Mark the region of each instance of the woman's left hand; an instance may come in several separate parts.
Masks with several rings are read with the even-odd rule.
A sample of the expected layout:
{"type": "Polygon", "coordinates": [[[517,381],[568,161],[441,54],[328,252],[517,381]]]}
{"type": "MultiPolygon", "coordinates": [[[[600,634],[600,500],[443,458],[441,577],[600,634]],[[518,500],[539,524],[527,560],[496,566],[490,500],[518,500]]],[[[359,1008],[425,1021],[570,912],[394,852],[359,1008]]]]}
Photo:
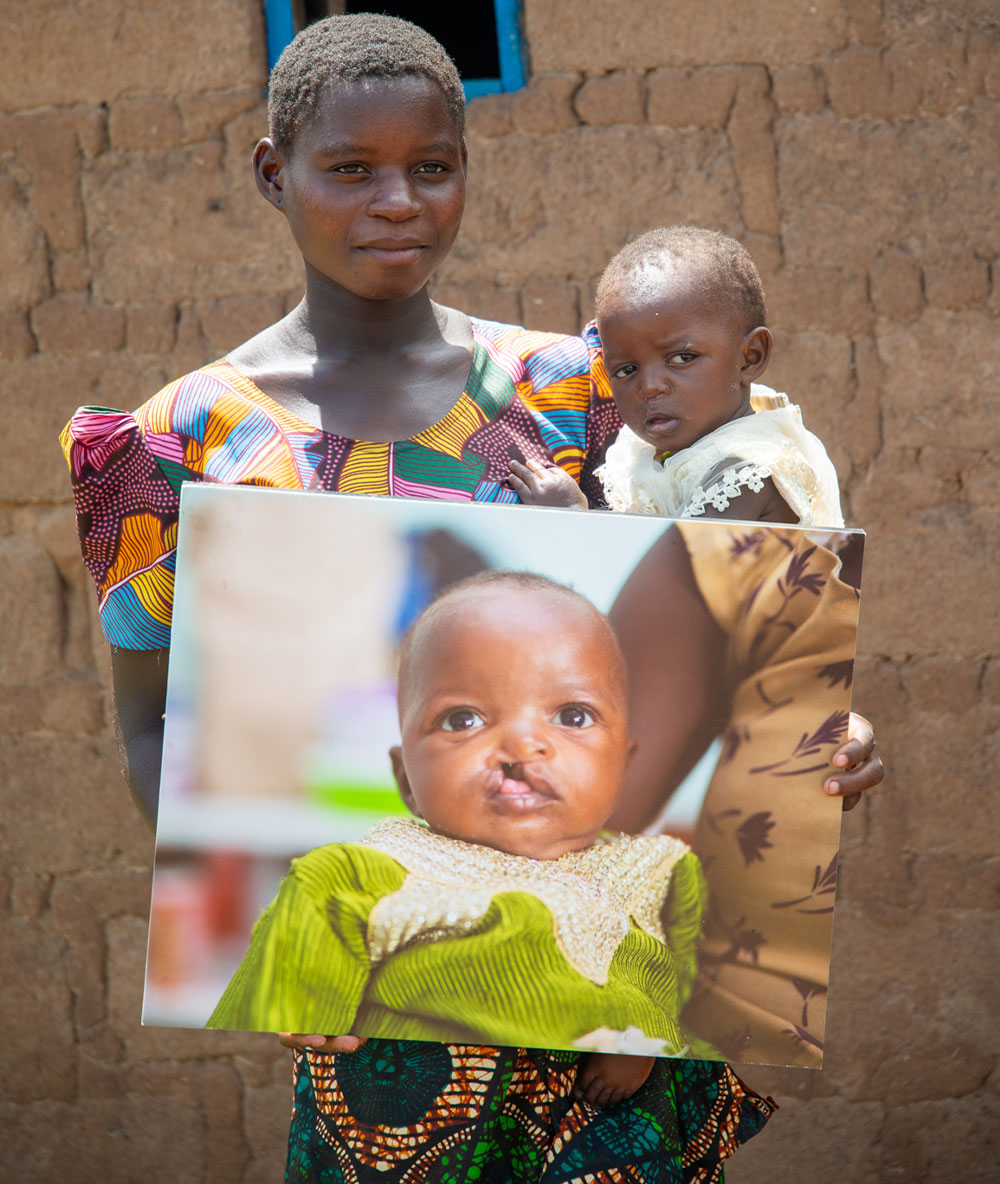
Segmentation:
{"type": "Polygon", "coordinates": [[[843,811],[852,810],[860,800],[862,792],[876,786],[883,780],[884,772],[882,761],[875,752],[875,738],[872,726],[866,718],[852,712],[849,719],[848,732],[848,742],[835,753],[831,762],[837,772],[824,782],[824,791],[829,795],[843,797],[843,811]]]}

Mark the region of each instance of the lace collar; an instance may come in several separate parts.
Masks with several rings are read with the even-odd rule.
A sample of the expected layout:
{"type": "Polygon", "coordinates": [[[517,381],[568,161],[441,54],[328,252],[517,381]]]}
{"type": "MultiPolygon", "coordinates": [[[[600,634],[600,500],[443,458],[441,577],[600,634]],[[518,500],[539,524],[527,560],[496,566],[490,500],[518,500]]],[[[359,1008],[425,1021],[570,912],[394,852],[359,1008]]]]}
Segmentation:
{"type": "Polygon", "coordinates": [[[413,819],[389,818],[374,826],[361,842],[391,857],[409,872],[401,888],[378,902],[369,917],[367,940],[369,957],[376,964],[412,942],[459,936],[470,931],[486,913],[495,895],[506,891],[533,894],[552,914],[554,938],[561,952],[578,972],[598,985],[606,984],[613,955],[630,930],[630,919],[665,945],[661,913],[676,862],[689,848],[673,836],[640,836],[608,835],[590,847],[550,861],[535,860],[448,838],[413,819]]]}

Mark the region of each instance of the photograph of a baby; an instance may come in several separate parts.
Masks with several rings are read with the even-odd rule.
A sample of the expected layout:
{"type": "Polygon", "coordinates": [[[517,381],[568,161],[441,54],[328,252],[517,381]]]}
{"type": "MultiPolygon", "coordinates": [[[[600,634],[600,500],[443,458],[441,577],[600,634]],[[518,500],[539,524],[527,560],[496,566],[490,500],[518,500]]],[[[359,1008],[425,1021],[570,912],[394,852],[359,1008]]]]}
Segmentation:
{"type": "MultiPolygon", "coordinates": [[[[303,1030],[449,1042],[590,1048],[621,1036],[630,1052],[707,1057],[718,1054],[680,1026],[680,1012],[693,982],[705,887],[697,860],[686,844],[673,837],[606,834],[631,754],[624,661],[610,624],[585,597],[539,576],[502,572],[473,578],[447,590],[406,633],[399,658],[398,695],[402,742],[390,752],[397,785],[414,818],[386,820],[355,844],[324,846],[297,861],[255,930],[248,953],[207,1026],[278,1030],[293,1018],[303,1030]]],[[[580,1088],[605,1104],[639,1088],[650,1068],[639,1056],[609,1059],[596,1053],[581,1068],[580,1088]]]]}
{"type": "Polygon", "coordinates": [[[803,909],[801,882],[836,866],[841,802],[820,792],[821,771],[844,740],[857,618],[860,533],[713,520],[673,523],[649,516],[568,513],[555,508],[514,516],[506,507],[310,495],[208,485],[186,487],[143,1022],[587,1051],[579,1087],[594,1104],[609,1104],[639,1089],[657,1055],[814,1064],[821,1058],[834,873],[803,909]],[[332,626],[323,607],[332,594],[341,610],[332,626]],[[239,643],[254,621],[255,649],[239,643]]]}

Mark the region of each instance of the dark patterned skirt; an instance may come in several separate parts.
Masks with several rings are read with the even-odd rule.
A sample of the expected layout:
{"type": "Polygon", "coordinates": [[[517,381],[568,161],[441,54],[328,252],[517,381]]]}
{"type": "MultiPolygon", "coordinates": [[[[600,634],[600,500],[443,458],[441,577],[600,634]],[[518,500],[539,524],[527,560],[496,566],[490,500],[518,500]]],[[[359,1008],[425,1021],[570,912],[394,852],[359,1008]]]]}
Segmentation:
{"type": "Polygon", "coordinates": [[[763,1126],[775,1106],[748,1089],[724,1063],[660,1058],[643,1087],[630,1099],[602,1111],[572,1098],[579,1053],[372,1040],[353,1054],[296,1053],[294,1102],[285,1184],[585,1184],[684,1184],[714,1184],[722,1178],[722,1162],[763,1126]]]}

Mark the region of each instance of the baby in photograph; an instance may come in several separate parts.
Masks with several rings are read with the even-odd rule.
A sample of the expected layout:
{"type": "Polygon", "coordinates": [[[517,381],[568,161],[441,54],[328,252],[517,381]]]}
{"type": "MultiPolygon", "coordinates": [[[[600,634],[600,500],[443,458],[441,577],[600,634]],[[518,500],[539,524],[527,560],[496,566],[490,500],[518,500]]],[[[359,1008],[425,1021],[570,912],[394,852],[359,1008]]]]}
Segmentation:
{"type": "MultiPolygon", "coordinates": [[[[683,226],[653,230],[632,241],[610,261],[597,287],[596,320],[583,331],[591,351],[593,381],[611,392],[624,424],[599,473],[610,509],[680,518],[708,516],[831,527],[843,527],[837,475],[821,441],[804,428],[800,411],[787,397],[757,383],[769,363],[772,346],[761,279],[747,250],[735,240],[712,230],[683,226]]],[[[564,470],[534,462],[512,462],[510,482],[524,503],[587,508],[587,501],[564,470]]]]}
{"type": "Polygon", "coordinates": [[[357,843],[325,845],[294,861],[275,899],[254,926],[249,951],[206,1026],[216,1028],[317,1032],[509,1046],[593,1049],[580,1065],[577,1092],[595,1105],[612,1105],[641,1087],[656,1055],[718,1056],[714,1049],[681,1028],[679,1017],[693,982],[705,889],[699,861],[685,844],[672,836],[627,836],[603,832],[619,796],[631,753],[623,656],[606,619],[585,597],[536,575],[491,572],[451,587],[423,613],[403,641],[397,680],[402,744],[390,753],[399,789],[414,818],[385,819],[357,843]]]}

